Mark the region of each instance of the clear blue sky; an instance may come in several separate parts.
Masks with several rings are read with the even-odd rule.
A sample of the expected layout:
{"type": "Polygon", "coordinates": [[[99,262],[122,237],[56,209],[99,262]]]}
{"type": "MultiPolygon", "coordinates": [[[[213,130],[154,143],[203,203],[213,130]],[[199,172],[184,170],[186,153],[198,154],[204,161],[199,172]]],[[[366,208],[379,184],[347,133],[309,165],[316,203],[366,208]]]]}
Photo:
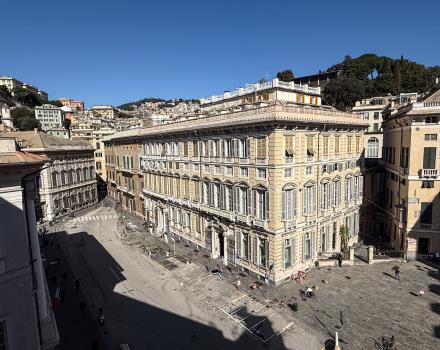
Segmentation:
{"type": "Polygon", "coordinates": [[[370,52],[397,58],[402,54],[407,58],[429,66],[440,64],[440,0],[398,1],[317,0],[313,1],[279,0],[214,0],[198,1],[158,0],[154,1],[110,0],[0,0],[1,26],[0,75],[11,75],[47,91],[50,98],[67,97],[83,99],[88,106],[95,104],[110,104],[117,105],[149,96],[167,98],[197,98],[219,93],[265,78],[273,77],[279,70],[292,69],[296,76],[312,74],[340,61],[347,53],[354,57],[370,52]]]}

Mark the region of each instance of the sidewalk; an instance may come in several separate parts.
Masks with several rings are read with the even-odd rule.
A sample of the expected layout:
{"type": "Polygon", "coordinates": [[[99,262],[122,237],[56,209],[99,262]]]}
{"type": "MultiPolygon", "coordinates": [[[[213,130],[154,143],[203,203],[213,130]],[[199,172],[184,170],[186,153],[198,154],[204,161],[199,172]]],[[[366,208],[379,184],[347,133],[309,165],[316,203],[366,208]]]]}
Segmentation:
{"type": "Polygon", "coordinates": [[[79,294],[75,291],[74,283],[77,277],[73,275],[72,271],[66,258],[55,237],[56,234],[48,232],[45,236],[48,238],[46,246],[42,248],[44,256],[47,260],[46,269],[46,273],[51,299],[55,296],[57,288],[59,288],[60,302],[54,307],[54,311],[60,336],[60,343],[57,348],[58,350],[97,349],[102,350],[106,349],[97,324],[97,316],[98,312],[95,305],[89,305],[86,299],[86,306],[84,314],[81,313],[80,306],[80,302],[83,297],[80,278],[79,294]],[[60,263],[55,263],[58,258],[60,263]],[[96,342],[95,347],[92,342],[96,342]],[[53,261],[53,264],[48,263],[53,261]]]}

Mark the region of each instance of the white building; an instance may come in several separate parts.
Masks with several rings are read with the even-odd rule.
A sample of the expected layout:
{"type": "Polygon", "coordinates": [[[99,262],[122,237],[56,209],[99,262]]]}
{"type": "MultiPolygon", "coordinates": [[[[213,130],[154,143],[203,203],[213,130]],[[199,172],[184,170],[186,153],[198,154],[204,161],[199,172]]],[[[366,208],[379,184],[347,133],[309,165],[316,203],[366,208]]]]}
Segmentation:
{"type": "Polygon", "coordinates": [[[36,222],[34,200],[36,193],[36,179],[41,168],[48,160],[46,157],[20,151],[14,139],[1,136],[0,141],[0,287],[0,349],[39,350],[46,350],[53,349],[58,345],[59,339],[55,318],[51,308],[51,301],[43,268],[36,222]]]}
{"type": "Polygon", "coordinates": [[[35,115],[36,119],[40,122],[42,130],[47,131],[45,130],[59,129],[63,128],[63,113],[61,108],[48,104],[43,104],[45,105],[35,107],[35,115]]]}
{"type": "Polygon", "coordinates": [[[10,110],[9,106],[5,103],[4,104],[0,106],[0,119],[1,123],[3,123],[5,127],[10,128],[8,129],[13,129],[14,127],[10,112],[10,110]]]}

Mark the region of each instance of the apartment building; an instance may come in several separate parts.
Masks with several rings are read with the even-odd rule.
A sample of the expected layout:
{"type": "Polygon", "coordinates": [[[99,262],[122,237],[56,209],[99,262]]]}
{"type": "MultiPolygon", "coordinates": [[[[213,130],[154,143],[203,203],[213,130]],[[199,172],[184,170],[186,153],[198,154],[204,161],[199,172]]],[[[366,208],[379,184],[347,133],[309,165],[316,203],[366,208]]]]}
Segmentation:
{"type": "Polygon", "coordinates": [[[24,89],[30,90],[31,91],[35,94],[40,96],[43,100],[47,101],[48,100],[48,96],[47,92],[41,90],[29,84],[25,83],[22,82],[12,77],[6,76],[0,76],[0,85],[3,85],[7,87],[9,91],[11,91],[16,87],[21,87],[24,89]]]}
{"type": "Polygon", "coordinates": [[[63,111],[58,107],[49,104],[45,104],[41,106],[36,106],[34,111],[36,119],[40,122],[42,130],[46,131],[47,130],[54,130],[52,129],[58,130],[63,128],[64,117],[63,116],[63,111]]]}
{"type": "Polygon", "coordinates": [[[390,232],[390,243],[397,249],[401,249],[409,260],[423,257],[432,252],[440,250],[440,176],[438,158],[439,151],[440,113],[440,90],[420,102],[415,102],[403,105],[391,106],[384,112],[384,153],[386,182],[386,210],[388,211],[386,232],[390,232]]]}
{"type": "Polygon", "coordinates": [[[36,203],[37,219],[40,220],[50,221],[57,217],[65,214],[69,212],[81,209],[91,205],[97,202],[97,197],[96,178],[94,164],[94,148],[86,140],[67,140],[37,131],[26,131],[24,132],[12,132],[0,134],[4,136],[14,137],[23,150],[30,153],[38,155],[44,155],[52,161],[51,166],[43,169],[40,174],[38,180],[39,181],[38,196],[36,203]]]}
{"type": "Polygon", "coordinates": [[[271,80],[253,84],[249,84],[245,87],[237,89],[233,91],[226,91],[222,94],[200,99],[200,109],[201,113],[207,113],[215,111],[223,114],[240,111],[242,107],[250,108],[254,105],[262,105],[276,101],[279,101],[290,104],[299,105],[321,105],[322,100],[319,87],[311,87],[307,85],[296,84],[293,82],[284,82],[276,78],[271,80]]]}
{"type": "Polygon", "coordinates": [[[34,200],[37,191],[36,180],[40,169],[49,160],[45,157],[21,151],[13,138],[0,136],[0,143],[0,301],[0,349],[41,350],[53,349],[58,345],[59,339],[55,318],[51,308],[51,301],[43,268],[35,215],[34,200]]]}
{"type": "Polygon", "coordinates": [[[116,112],[114,107],[113,106],[105,105],[97,105],[92,107],[88,110],[96,117],[98,117],[106,119],[114,119],[116,116],[116,112]]]}
{"type": "Polygon", "coordinates": [[[80,100],[78,100],[67,98],[59,98],[56,100],[60,101],[63,106],[69,107],[75,110],[80,111],[84,111],[84,102],[80,100]]]}
{"type": "Polygon", "coordinates": [[[357,240],[363,182],[359,164],[363,148],[363,130],[367,125],[359,116],[335,111],[329,108],[316,106],[294,106],[279,102],[225,114],[119,133],[104,141],[109,194],[117,200],[123,208],[145,219],[151,226],[151,233],[161,235],[169,242],[178,238],[185,239],[210,252],[213,259],[221,258],[224,264],[237,265],[263,278],[267,276],[273,283],[280,283],[295,272],[313,266],[317,260],[341,249],[340,229],[345,226],[349,231],[349,245],[357,240]]]}

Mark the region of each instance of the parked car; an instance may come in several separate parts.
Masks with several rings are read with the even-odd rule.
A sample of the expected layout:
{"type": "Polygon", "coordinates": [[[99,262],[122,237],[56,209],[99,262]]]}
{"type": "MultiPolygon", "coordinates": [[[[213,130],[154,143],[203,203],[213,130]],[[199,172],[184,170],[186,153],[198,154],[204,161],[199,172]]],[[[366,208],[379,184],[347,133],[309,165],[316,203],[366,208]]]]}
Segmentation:
{"type": "Polygon", "coordinates": [[[429,260],[436,262],[440,262],[440,252],[434,252],[429,255],[429,260]]]}

